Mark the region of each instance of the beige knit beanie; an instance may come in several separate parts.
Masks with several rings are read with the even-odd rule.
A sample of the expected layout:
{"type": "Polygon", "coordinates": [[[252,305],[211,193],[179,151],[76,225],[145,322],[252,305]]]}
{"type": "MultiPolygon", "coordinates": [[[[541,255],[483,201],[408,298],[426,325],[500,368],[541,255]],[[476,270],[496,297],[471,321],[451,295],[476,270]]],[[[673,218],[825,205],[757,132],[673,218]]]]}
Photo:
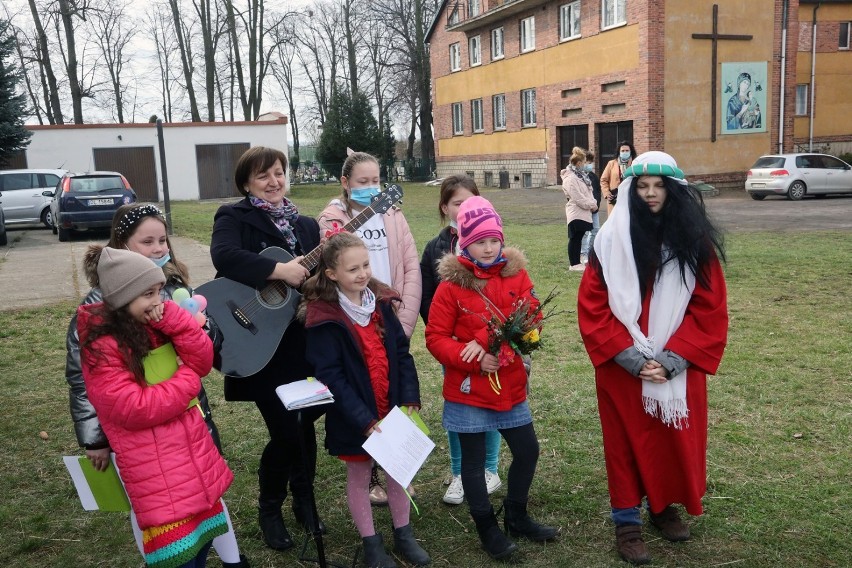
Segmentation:
{"type": "Polygon", "coordinates": [[[101,252],[97,268],[98,277],[104,300],[109,306],[115,309],[127,305],[149,288],[156,284],[165,284],[165,276],[162,269],[156,266],[153,261],[138,253],[127,250],[104,247],[101,252]]]}

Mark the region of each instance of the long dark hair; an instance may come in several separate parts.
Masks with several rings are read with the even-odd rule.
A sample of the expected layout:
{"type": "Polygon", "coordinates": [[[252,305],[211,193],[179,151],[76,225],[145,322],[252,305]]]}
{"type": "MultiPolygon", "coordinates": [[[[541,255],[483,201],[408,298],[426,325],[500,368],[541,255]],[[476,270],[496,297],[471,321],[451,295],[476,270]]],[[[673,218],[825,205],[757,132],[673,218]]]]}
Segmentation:
{"type": "Polygon", "coordinates": [[[694,274],[698,283],[709,289],[708,264],[715,255],[725,262],[724,241],[722,233],[709,218],[700,192],[689,186],[682,185],[671,178],[662,176],[667,195],[662,210],[654,215],[636,191],[639,178],[635,177],[631,182],[626,205],[630,207],[631,216],[630,229],[633,250],[642,296],[658,276],[664,263],[678,262],[682,279],[685,280],[687,270],[694,274]],[[663,258],[663,248],[668,250],[667,258],[663,258]]]}
{"type": "Polygon", "coordinates": [[[142,360],[150,351],[152,346],[150,337],[143,324],[134,319],[130,314],[126,305],[114,310],[105,303],[91,308],[93,322],[86,336],[82,339],[80,347],[81,353],[88,351],[92,354],[96,361],[105,361],[106,357],[104,353],[93,347],[94,342],[101,337],[110,336],[114,338],[125,364],[139,384],[145,385],[144,371],[142,360]]]}
{"type": "Polygon", "coordinates": [[[447,217],[442,208],[450,202],[453,198],[457,190],[461,188],[466,189],[471,192],[474,196],[479,196],[480,192],[474,180],[470,177],[463,174],[447,176],[443,181],[440,188],[440,194],[438,210],[442,224],[447,221],[447,217]]]}

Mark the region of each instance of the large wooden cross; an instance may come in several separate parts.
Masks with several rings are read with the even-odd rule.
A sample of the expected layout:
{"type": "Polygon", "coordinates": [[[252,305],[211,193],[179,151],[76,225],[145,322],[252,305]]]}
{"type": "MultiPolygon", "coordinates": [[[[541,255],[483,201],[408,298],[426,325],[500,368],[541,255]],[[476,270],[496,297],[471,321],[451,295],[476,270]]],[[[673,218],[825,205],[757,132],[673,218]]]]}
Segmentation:
{"type": "Polygon", "coordinates": [[[714,4],[712,12],[712,34],[692,34],[692,39],[708,39],[712,41],[712,58],[711,81],[711,142],[716,142],[716,120],[717,98],[717,42],[720,40],[750,40],[754,37],[751,35],[740,35],[718,34],[718,4],[714,4]]]}

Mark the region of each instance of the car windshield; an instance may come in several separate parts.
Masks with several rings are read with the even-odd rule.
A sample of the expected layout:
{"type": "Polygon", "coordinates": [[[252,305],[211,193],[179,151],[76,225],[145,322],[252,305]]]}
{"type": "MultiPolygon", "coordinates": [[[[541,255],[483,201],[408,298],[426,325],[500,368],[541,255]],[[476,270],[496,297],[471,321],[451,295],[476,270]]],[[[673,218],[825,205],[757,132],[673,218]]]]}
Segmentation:
{"type": "Polygon", "coordinates": [[[761,168],[778,168],[783,167],[785,162],[785,158],[781,156],[765,156],[758,159],[752,167],[752,169],[761,168]]]}
{"type": "Polygon", "coordinates": [[[98,193],[106,191],[119,190],[124,190],[124,184],[119,176],[101,176],[97,177],[77,177],[71,179],[70,187],[70,191],[81,193],[98,193]]]}

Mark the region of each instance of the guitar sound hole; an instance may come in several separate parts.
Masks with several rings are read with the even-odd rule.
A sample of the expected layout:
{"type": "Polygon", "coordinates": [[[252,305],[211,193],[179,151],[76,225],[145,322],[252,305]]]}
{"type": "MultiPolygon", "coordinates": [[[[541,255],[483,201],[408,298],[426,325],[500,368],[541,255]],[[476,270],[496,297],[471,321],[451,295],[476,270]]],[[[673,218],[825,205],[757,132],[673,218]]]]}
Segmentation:
{"type": "Polygon", "coordinates": [[[292,289],[286,286],[279,287],[269,286],[259,292],[258,297],[260,303],[269,309],[275,309],[287,304],[292,293],[292,289]]]}

